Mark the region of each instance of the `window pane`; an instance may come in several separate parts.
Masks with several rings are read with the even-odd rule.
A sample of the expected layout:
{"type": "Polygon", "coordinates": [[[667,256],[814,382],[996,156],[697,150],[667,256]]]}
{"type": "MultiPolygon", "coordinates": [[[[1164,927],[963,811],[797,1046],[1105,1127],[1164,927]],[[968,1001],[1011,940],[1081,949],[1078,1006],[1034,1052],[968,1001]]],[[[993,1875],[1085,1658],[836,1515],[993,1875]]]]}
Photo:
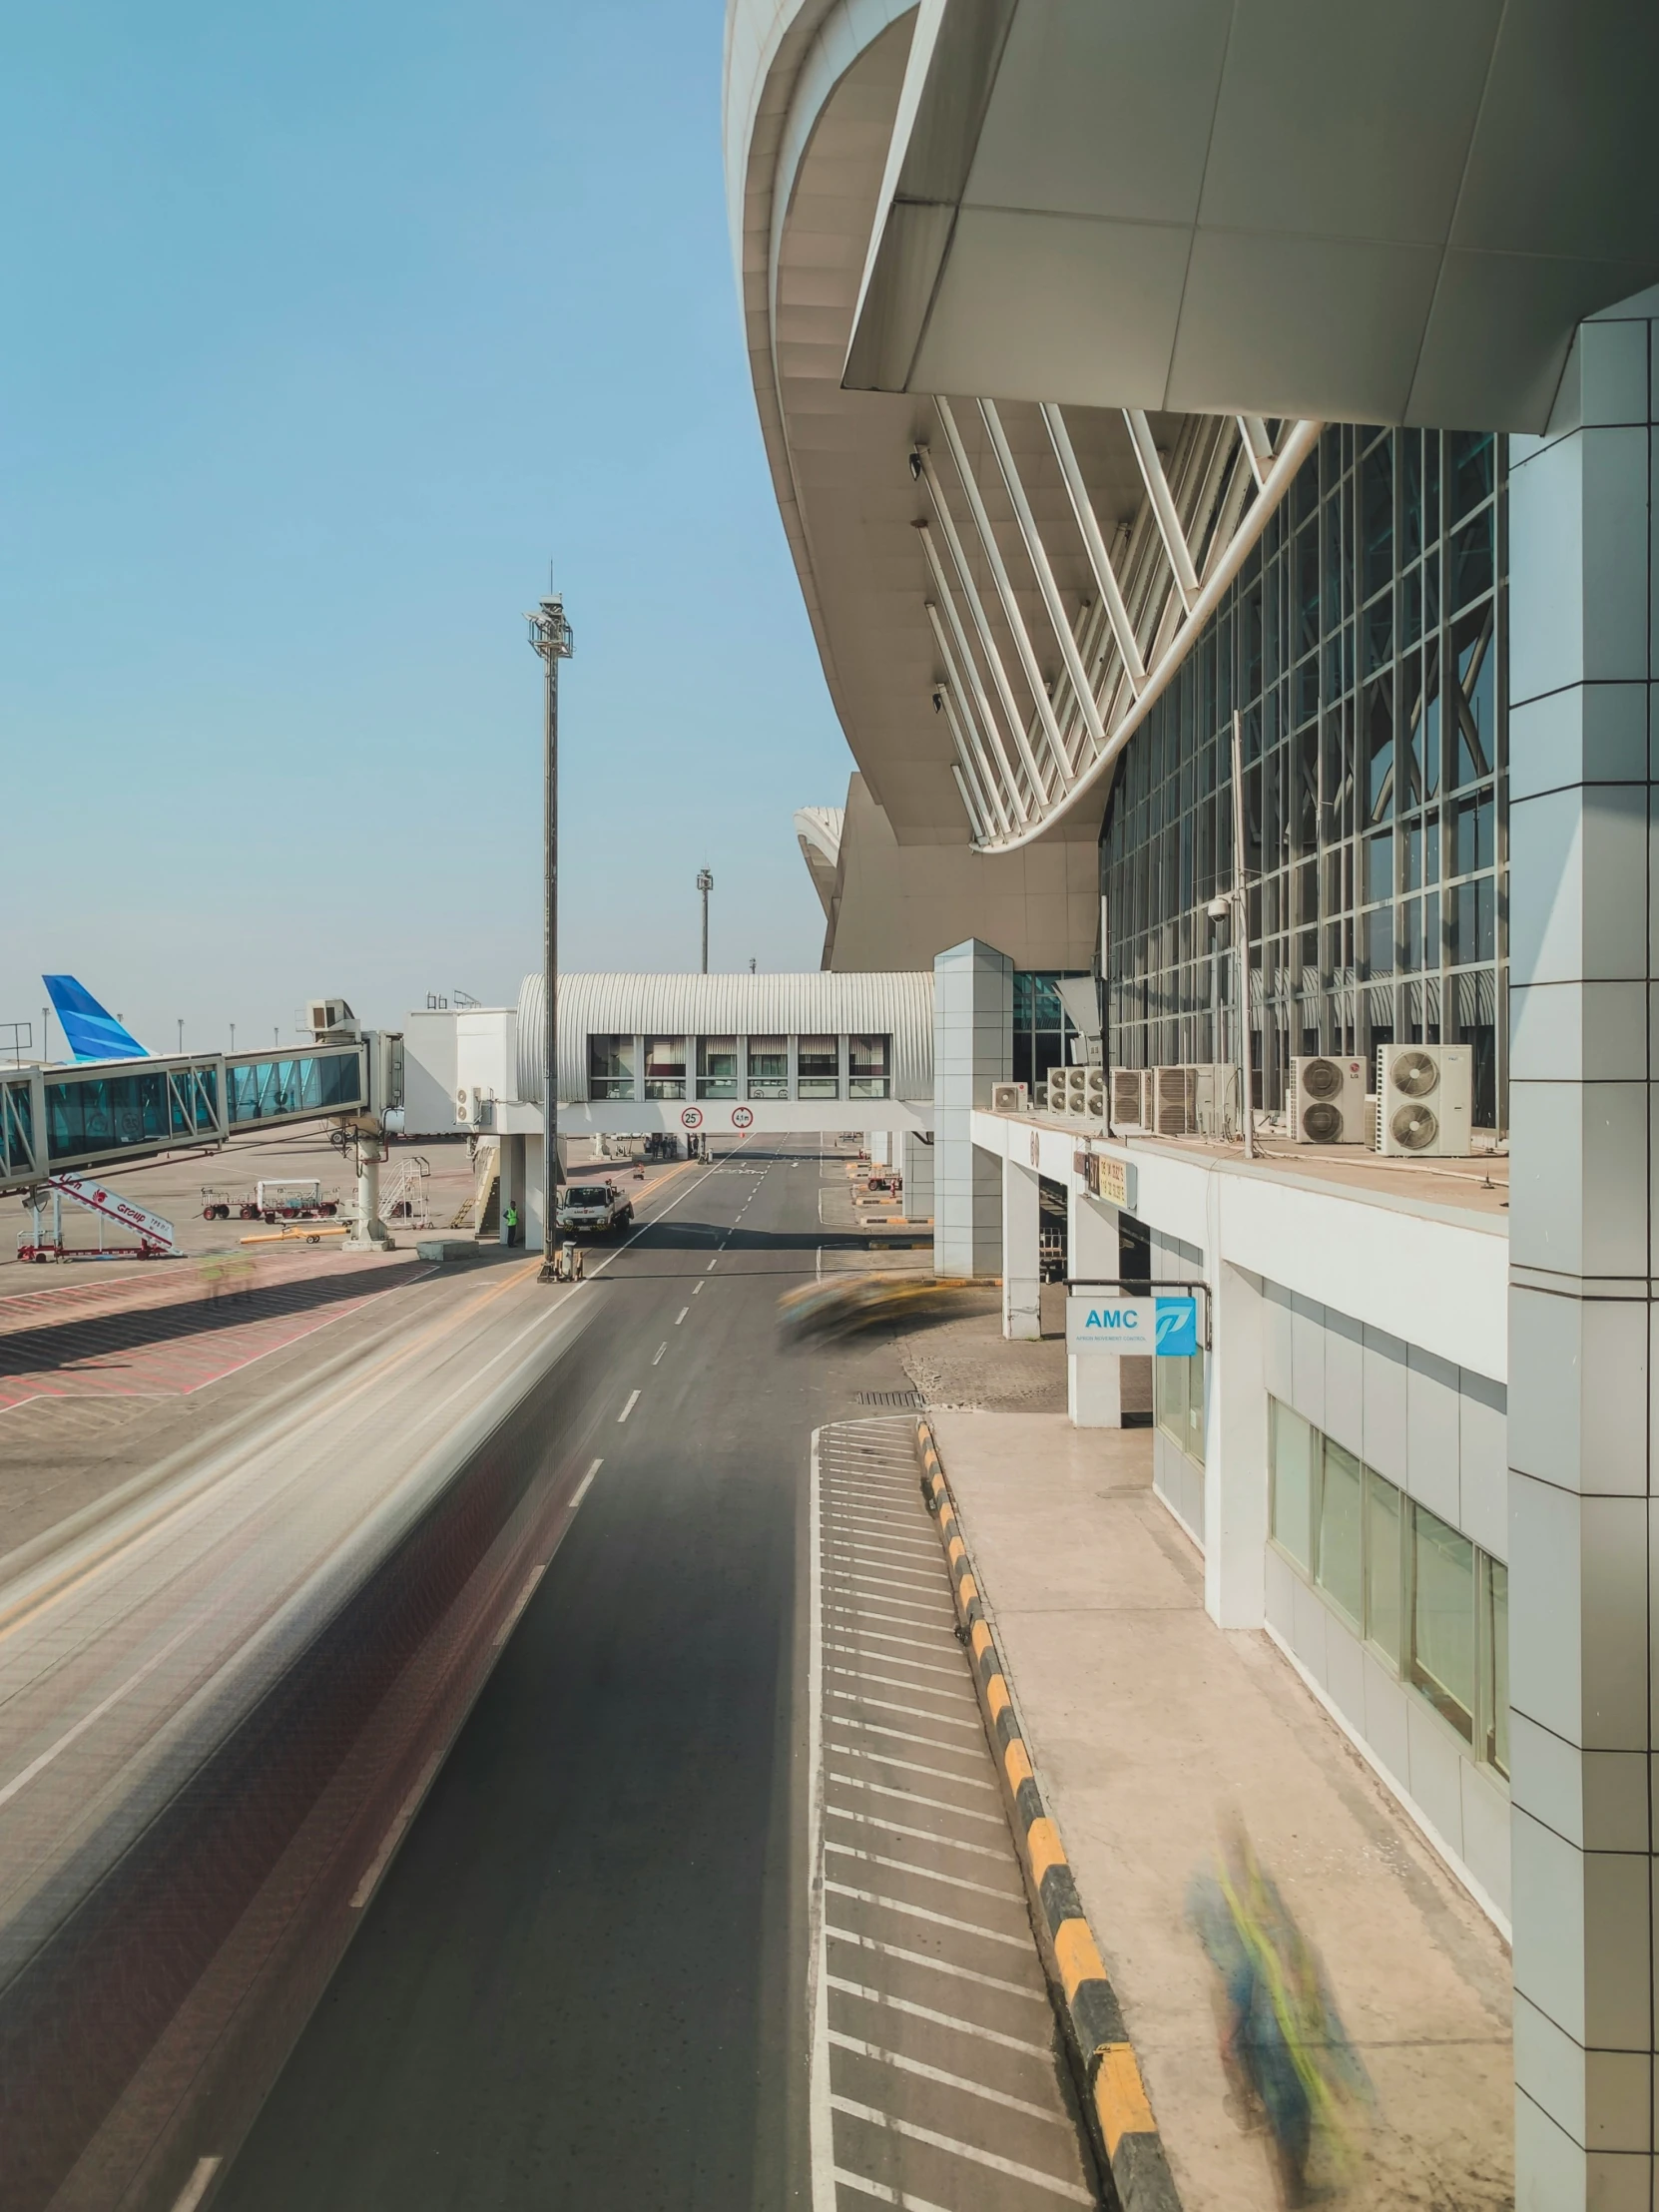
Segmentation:
{"type": "Polygon", "coordinates": [[[832,1035],[800,1036],[798,1048],[798,1095],[803,1098],[835,1098],[838,1094],[838,1039],[832,1035]]]}
{"type": "Polygon", "coordinates": [[[1506,1777],[1509,1773],[1509,1669],[1506,1565],[1482,1555],[1482,1672],[1486,1720],[1483,1756],[1506,1777]]]}
{"type": "Polygon", "coordinates": [[[1396,1666],[1400,1658],[1400,1493],[1395,1486],[1369,1468],[1366,1473],[1366,1527],[1367,1635],[1396,1666]]]}
{"type": "Polygon", "coordinates": [[[1353,1455],[1327,1438],[1324,1442],[1317,1538],[1316,1580],[1357,1624],[1362,1620],[1361,1462],[1353,1455]]]}
{"type": "Polygon", "coordinates": [[[647,1099],[669,1099],[684,1098],[686,1094],[686,1040],[684,1036],[670,1037],[647,1038],[645,1046],[645,1094],[647,1099]]]}
{"type": "Polygon", "coordinates": [[[766,1036],[752,1035],[748,1041],[748,1095],[753,1099],[783,1099],[788,1097],[789,1072],[787,1039],[782,1035],[766,1036]]]}
{"type": "Polygon", "coordinates": [[[888,1095],[890,1068],[890,1039],[884,1035],[853,1035],[848,1038],[848,1056],[849,1096],[853,1098],[884,1098],[888,1095]]]}
{"type": "Polygon", "coordinates": [[[1412,1508],[1412,1579],[1410,1679],[1463,1737],[1472,1741],[1475,1686],[1475,1620],[1473,1548],[1470,1542],[1421,1506],[1412,1508]]]}
{"type": "Polygon", "coordinates": [[[702,1099],[738,1098],[737,1041],[735,1037],[699,1038],[697,1045],[697,1096],[702,1099]]]}
{"type": "Polygon", "coordinates": [[[1160,1358],[1153,1361],[1155,1416],[1158,1427],[1180,1448],[1185,1449],[1187,1437],[1188,1361],[1176,1358],[1160,1358]]]}
{"type": "Polygon", "coordinates": [[[588,1039],[589,1097],[596,1100],[616,1099],[631,1100],[635,1097],[636,1054],[635,1039],[630,1035],[590,1034],[588,1039]]]}
{"type": "Polygon", "coordinates": [[[1307,1422],[1282,1402],[1271,1400],[1272,1502],[1272,1528],[1274,1537],[1305,1570],[1311,1565],[1311,1431],[1307,1422]]]}
{"type": "Polygon", "coordinates": [[[1184,1365],[1188,1370],[1188,1397],[1186,1449],[1189,1457],[1202,1467],[1205,1459],[1205,1404],[1206,1390],[1205,1354],[1202,1347],[1186,1362],[1165,1362],[1169,1365],[1184,1365]]]}

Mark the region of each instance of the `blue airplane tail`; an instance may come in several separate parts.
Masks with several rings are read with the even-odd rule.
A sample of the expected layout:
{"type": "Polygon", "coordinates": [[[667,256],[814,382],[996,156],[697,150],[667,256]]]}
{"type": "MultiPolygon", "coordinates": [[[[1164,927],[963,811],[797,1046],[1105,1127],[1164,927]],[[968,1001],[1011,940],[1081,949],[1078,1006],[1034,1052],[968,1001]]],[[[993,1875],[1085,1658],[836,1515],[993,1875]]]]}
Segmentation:
{"type": "Polygon", "coordinates": [[[61,1024],[71,1053],[77,1062],[150,1056],[147,1049],[72,975],[45,975],[42,979],[61,1024]]]}

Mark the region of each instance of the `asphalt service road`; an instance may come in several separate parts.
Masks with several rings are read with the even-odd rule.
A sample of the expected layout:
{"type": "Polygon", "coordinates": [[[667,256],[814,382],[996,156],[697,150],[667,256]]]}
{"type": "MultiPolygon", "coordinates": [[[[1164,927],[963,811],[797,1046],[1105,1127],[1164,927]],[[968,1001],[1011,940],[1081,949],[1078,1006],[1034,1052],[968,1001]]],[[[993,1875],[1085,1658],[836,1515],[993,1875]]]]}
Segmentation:
{"type": "MultiPolygon", "coordinates": [[[[814,1904],[815,1434],[908,1385],[884,1338],[803,1349],[780,1341],[775,1302],[818,1266],[821,1180],[844,1173],[830,1147],[765,1139],[716,1157],[578,1295],[596,1307],[572,1348],[535,1382],[527,1411],[546,1431],[577,1507],[420,1807],[364,1864],[357,1931],[241,2148],[203,2141],[198,2200],[230,2212],[732,2212],[797,2204],[919,2203],[889,2160],[836,2155],[850,2193],[827,2198],[827,2157],[814,2147],[811,1975],[822,1948],[814,1904]]],[[[1030,2122],[1034,2092],[1021,2077],[1019,2119],[1066,2185],[1053,2201],[1092,2201],[1075,2158],[1049,2159],[1048,2138],[1071,2123],[1043,2017],[1019,2027],[1057,2122],[1030,2122]]],[[[1032,2201],[978,2152],[955,2206],[1032,2201]]],[[[1034,1956],[1017,1957],[1018,1909],[995,1940],[1025,1986],[1042,1987],[1034,1956]]],[[[1005,1893],[1007,1869],[953,1846],[954,1898],[982,1902],[959,1870],[982,1864],[1005,1893]]],[[[941,1710],[971,1745],[965,1671],[941,1710]]],[[[901,2056],[929,2096],[948,2076],[901,2056]]],[[[969,2132],[928,2112],[928,2142],[969,2132]]],[[[989,1814],[998,1801],[978,1780],[969,1794],[989,1814]]],[[[931,1915],[910,1918],[919,1958],[931,1915]]],[[[970,1833],[996,1846],[995,1824],[980,1818],[970,1833]]]]}

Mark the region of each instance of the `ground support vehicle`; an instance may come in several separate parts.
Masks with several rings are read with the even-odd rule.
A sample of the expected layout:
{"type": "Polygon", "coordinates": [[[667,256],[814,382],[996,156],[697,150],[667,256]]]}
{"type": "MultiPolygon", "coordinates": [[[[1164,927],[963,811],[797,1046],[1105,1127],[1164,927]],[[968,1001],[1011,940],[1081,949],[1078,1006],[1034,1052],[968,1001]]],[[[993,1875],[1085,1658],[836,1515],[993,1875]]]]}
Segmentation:
{"type": "Polygon", "coordinates": [[[586,1231],[598,1235],[609,1234],[631,1227],[634,1219],[632,1201],[614,1181],[608,1179],[600,1183],[561,1185],[557,1195],[555,1223],[558,1230],[568,1232],[586,1231]]]}
{"type": "MultiPolygon", "coordinates": [[[[262,1220],[269,1225],[299,1220],[334,1219],[341,1212],[338,1193],[325,1193],[316,1179],[267,1178],[258,1182],[252,1195],[245,1192],[235,1207],[240,1219],[247,1221],[262,1220]]],[[[228,1211],[217,1218],[228,1218],[228,1211]]]]}

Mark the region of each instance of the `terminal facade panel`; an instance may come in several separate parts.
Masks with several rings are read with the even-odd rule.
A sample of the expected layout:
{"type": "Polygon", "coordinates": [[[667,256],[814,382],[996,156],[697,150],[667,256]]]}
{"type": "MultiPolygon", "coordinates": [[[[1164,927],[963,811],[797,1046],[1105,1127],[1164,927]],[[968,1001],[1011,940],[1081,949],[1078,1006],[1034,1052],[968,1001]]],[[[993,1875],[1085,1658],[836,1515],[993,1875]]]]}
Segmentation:
{"type": "MultiPolygon", "coordinates": [[[[1008,1334],[1033,1328],[1040,1191],[1064,1191],[1070,1259],[1098,1275],[1205,1284],[1210,1339],[1195,1358],[1156,1363],[1156,1490],[1201,1554],[1215,1620],[1268,1634],[1513,1944],[1516,2202],[1530,2212],[1649,2205],[1655,2172],[1652,1509],[1650,1060],[1654,459],[1659,174],[1650,114],[1659,19],[1616,8],[1406,12],[1380,43],[1375,10],[1324,10],[1287,67],[1280,16],[1222,5],[1183,13],[952,0],[916,12],[734,0],[728,17],[726,174],[756,399],[789,540],[847,741],[921,902],[949,846],[1002,868],[1059,844],[1094,854],[1100,901],[1083,944],[1032,959],[1009,877],[976,879],[977,909],[936,909],[935,1251],[1002,1280],[1008,1334]],[[1375,1089],[1378,1048],[1466,1048],[1472,1071],[1469,1153],[1434,1161],[1298,1145],[1271,1123],[1258,1158],[1200,1129],[1136,1136],[1012,1102],[1015,973],[1090,967],[1104,982],[1099,1053],[1109,1070],[1249,1063],[1255,1110],[1278,1120],[1295,1056],[1339,1054],[1375,1089]],[[1246,871],[1250,987],[1242,1022],[1230,914],[1236,858],[1246,871]],[[1245,851],[1233,851],[1233,714],[1243,723],[1245,851]]],[[[820,854],[833,938],[858,939],[851,870],[820,854]]],[[[1121,1419],[1121,1395],[1073,1373],[1074,1418],[1121,1419]]]]}

